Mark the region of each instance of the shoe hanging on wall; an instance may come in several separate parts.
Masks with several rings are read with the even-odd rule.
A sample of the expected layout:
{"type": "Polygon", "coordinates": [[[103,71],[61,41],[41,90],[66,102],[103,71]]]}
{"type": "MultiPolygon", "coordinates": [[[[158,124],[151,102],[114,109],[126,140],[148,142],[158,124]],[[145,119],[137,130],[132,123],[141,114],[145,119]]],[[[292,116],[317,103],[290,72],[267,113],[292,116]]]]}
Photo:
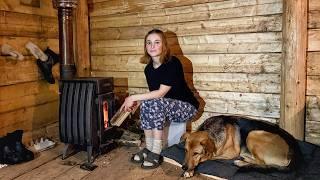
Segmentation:
{"type": "Polygon", "coordinates": [[[37,59],[37,64],[39,68],[44,76],[44,77],[48,83],[53,84],[55,83],[55,80],[52,73],[52,68],[55,64],[59,62],[59,56],[54,52],[50,49],[48,47],[44,52],[48,57],[47,61],[42,61],[39,59],[37,59]]]}
{"type": "Polygon", "coordinates": [[[36,59],[40,59],[42,61],[47,61],[48,59],[48,57],[38,46],[31,42],[28,42],[25,46],[36,59]]]}
{"type": "Polygon", "coordinates": [[[7,44],[2,44],[1,47],[1,54],[6,55],[8,55],[14,58],[15,59],[19,60],[23,60],[24,58],[24,57],[21,53],[16,50],[12,49],[14,48],[7,44]]]}
{"type": "Polygon", "coordinates": [[[55,64],[59,62],[59,55],[55,53],[55,52],[48,48],[43,52],[39,47],[31,42],[29,42],[26,44],[26,48],[36,57],[37,61],[37,65],[42,73],[45,79],[48,83],[53,84],[55,83],[55,80],[52,73],[52,68],[55,64]]]}

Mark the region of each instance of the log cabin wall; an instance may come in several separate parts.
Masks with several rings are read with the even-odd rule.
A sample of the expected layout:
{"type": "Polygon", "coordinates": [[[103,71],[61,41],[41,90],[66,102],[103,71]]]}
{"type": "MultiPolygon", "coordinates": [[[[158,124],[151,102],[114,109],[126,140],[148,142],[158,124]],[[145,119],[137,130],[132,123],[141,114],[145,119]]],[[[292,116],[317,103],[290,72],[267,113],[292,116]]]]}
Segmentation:
{"type": "MultiPolygon", "coordinates": [[[[224,0],[168,0],[156,1],[134,0],[89,0],[90,35],[91,67],[91,75],[96,76],[111,76],[115,78],[116,92],[119,97],[127,92],[132,93],[146,92],[147,87],[143,72],[144,66],[138,62],[143,53],[143,38],[146,33],[153,28],[159,28],[166,32],[172,52],[179,57],[183,64],[186,76],[190,85],[198,95],[202,103],[203,112],[199,120],[193,123],[195,129],[208,116],[218,114],[235,114],[248,116],[278,123],[280,115],[280,75],[282,55],[282,0],[224,0]]],[[[48,85],[42,78],[35,63],[35,59],[23,46],[29,41],[36,43],[43,49],[48,46],[58,53],[58,28],[57,13],[52,7],[51,1],[45,1],[5,0],[0,2],[0,45],[7,43],[19,51],[25,56],[25,60],[21,61],[14,60],[7,56],[0,55],[0,136],[17,129],[25,130],[24,139],[28,140],[42,136],[52,131],[57,132],[58,106],[58,85],[48,85]],[[32,7],[38,3],[40,7],[32,7]]],[[[320,6],[318,0],[309,0],[307,83],[306,140],[314,143],[319,144],[320,129],[319,118],[320,111],[319,84],[320,66],[318,60],[320,56],[319,13],[320,6]]],[[[86,71],[89,65],[84,61],[80,72],[86,71]]],[[[58,77],[57,65],[53,72],[58,77]]]]}
{"type": "MultiPolygon", "coordinates": [[[[40,73],[36,64],[36,60],[25,47],[25,44],[30,41],[36,44],[43,50],[48,46],[53,50],[58,53],[59,48],[58,37],[58,27],[57,12],[53,8],[51,1],[47,0],[37,0],[33,1],[19,0],[0,0],[0,45],[4,44],[8,44],[25,56],[25,59],[21,61],[12,59],[8,56],[0,55],[0,137],[17,129],[23,129],[25,133],[23,137],[25,142],[50,134],[57,134],[58,108],[58,83],[50,85],[44,81],[40,73]]],[[[54,75],[58,77],[58,66],[54,66],[54,75]]]]}
{"type": "Polygon", "coordinates": [[[91,50],[91,74],[95,76],[111,76],[115,78],[115,85],[118,93],[124,92],[135,93],[147,91],[147,86],[143,71],[144,66],[138,62],[143,53],[143,39],[145,34],[153,28],[159,28],[166,32],[172,52],[179,57],[184,66],[184,70],[190,86],[192,86],[201,100],[203,108],[203,113],[200,119],[193,124],[195,128],[207,117],[214,114],[235,114],[264,119],[277,124],[280,116],[280,80],[282,41],[282,0],[230,0],[226,1],[220,0],[168,0],[156,1],[134,0],[91,0],[89,4],[91,50]]]}
{"type": "Polygon", "coordinates": [[[306,141],[311,142],[316,144],[320,144],[320,1],[316,0],[309,0],[308,21],[308,39],[307,62],[307,88],[306,92],[307,96],[306,101],[306,141]]]}

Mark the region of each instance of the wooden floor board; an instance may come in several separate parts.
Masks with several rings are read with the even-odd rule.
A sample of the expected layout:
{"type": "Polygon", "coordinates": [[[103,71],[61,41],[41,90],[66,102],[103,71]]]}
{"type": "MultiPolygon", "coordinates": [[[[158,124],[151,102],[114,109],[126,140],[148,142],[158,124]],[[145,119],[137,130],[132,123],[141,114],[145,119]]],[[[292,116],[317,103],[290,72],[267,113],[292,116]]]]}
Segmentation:
{"type": "Polygon", "coordinates": [[[29,162],[24,163],[10,166],[3,168],[0,171],[0,179],[3,180],[13,179],[17,178],[22,175],[31,171],[32,173],[32,170],[37,168],[55,159],[59,156],[60,156],[62,151],[63,145],[59,144],[56,147],[46,151],[39,153],[38,156],[35,157],[35,159],[29,162]]]}
{"type": "Polygon", "coordinates": [[[61,176],[66,173],[71,169],[73,169],[73,167],[79,167],[79,164],[83,163],[86,160],[85,153],[81,152],[75,155],[68,158],[64,160],[61,159],[61,157],[57,157],[57,158],[37,168],[32,170],[33,171],[24,174],[18,177],[17,180],[36,179],[41,179],[45,180],[50,179],[55,179],[56,177],[61,176]]]}
{"type": "MultiPolygon", "coordinates": [[[[142,169],[139,164],[134,164],[129,161],[131,155],[139,150],[137,147],[125,147],[125,146],[117,148],[106,154],[99,156],[93,163],[98,166],[94,171],[87,171],[80,168],[80,165],[87,160],[86,153],[84,152],[80,152],[64,160],[61,159],[61,154],[63,146],[61,144],[49,150],[40,153],[40,156],[29,162],[17,165],[13,165],[0,169],[0,179],[3,180],[11,179],[24,180],[49,180],[53,179],[64,180],[119,180],[139,180],[143,179],[162,180],[181,180],[185,178],[179,176],[182,174],[181,168],[165,162],[158,168],[151,170],[142,169]]],[[[203,176],[197,175],[188,180],[207,179],[211,179],[203,176]]]]}

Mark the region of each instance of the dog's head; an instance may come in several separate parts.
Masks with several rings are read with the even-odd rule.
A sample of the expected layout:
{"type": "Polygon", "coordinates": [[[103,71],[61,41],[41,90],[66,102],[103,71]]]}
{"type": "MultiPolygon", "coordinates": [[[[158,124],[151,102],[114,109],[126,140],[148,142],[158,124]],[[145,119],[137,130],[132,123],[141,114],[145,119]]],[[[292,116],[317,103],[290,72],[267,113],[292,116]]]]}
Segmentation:
{"type": "Polygon", "coordinates": [[[183,170],[188,173],[187,177],[189,177],[193,176],[193,173],[196,166],[200,163],[209,159],[213,156],[214,156],[214,152],[216,152],[216,148],[214,144],[210,138],[208,132],[204,131],[197,131],[199,132],[188,133],[188,132],[184,134],[181,138],[181,141],[185,141],[185,158],[184,163],[182,167],[183,170]]]}

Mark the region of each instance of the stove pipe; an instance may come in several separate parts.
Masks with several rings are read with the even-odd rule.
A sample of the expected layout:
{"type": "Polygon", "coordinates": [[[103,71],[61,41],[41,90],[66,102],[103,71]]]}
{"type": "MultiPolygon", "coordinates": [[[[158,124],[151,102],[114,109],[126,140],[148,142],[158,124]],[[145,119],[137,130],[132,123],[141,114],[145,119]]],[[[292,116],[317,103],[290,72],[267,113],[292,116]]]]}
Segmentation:
{"type": "Polygon", "coordinates": [[[73,9],[76,8],[77,4],[77,0],[53,0],[53,6],[58,9],[59,32],[59,50],[61,62],[60,63],[60,78],[63,79],[71,79],[75,76],[76,72],[74,57],[73,35],[73,9]]]}

